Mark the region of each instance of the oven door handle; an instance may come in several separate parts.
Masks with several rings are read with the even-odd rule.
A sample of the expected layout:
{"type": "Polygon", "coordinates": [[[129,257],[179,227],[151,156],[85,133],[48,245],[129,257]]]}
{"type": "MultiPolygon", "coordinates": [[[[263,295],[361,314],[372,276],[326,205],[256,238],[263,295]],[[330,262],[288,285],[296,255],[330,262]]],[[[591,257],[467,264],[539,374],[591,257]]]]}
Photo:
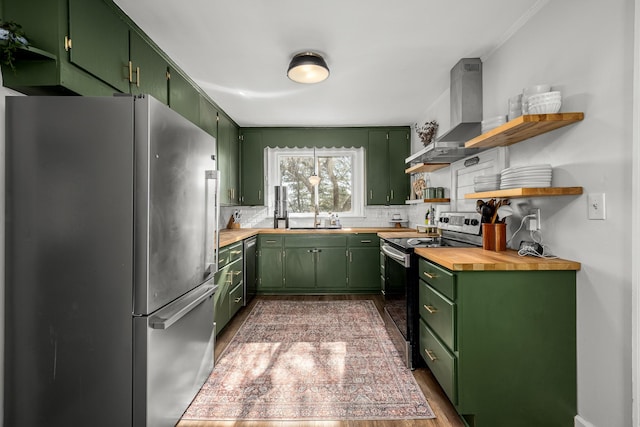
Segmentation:
{"type": "Polygon", "coordinates": [[[394,260],[400,263],[406,267],[406,259],[405,254],[399,252],[391,248],[387,245],[383,245],[381,248],[384,254],[388,256],[394,260]]]}

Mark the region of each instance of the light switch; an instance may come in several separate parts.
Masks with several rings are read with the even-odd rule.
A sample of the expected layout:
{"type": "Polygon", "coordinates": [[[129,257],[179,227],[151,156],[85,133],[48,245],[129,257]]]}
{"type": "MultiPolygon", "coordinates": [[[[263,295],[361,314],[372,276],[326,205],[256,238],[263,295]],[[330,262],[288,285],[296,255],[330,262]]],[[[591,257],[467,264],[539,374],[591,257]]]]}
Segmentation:
{"type": "Polygon", "coordinates": [[[587,195],[588,211],[588,219],[593,220],[603,220],[606,218],[605,201],[605,193],[591,193],[587,195]]]}

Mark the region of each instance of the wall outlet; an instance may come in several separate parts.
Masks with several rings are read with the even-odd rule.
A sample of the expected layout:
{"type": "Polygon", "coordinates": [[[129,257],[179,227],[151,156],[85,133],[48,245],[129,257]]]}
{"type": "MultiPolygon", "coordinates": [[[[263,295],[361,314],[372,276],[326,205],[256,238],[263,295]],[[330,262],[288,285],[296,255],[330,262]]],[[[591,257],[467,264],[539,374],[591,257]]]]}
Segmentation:
{"type": "Polygon", "coordinates": [[[530,210],[529,214],[534,216],[528,218],[526,229],[530,231],[537,231],[541,230],[541,211],[539,208],[535,208],[530,210]]]}
{"type": "Polygon", "coordinates": [[[603,220],[606,218],[605,203],[605,193],[591,193],[587,195],[588,211],[588,219],[593,220],[603,220]]]}

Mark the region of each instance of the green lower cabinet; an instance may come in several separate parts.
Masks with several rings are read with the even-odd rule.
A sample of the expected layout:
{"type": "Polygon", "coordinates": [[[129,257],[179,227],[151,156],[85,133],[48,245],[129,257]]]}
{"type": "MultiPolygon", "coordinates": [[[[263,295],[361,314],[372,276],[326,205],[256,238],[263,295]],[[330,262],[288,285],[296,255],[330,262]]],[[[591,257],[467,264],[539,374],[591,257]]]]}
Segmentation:
{"type": "Polygon", "coordinates": [[[258,235],[257,264],[257,272],[258,276],[257,291],[261,293],[282,292],[284,287],[283,264],[283,235],[258,235]]]}
{"type": "MultiPolygon", "coordinates": [[[[214,296],[214,319],[216,326],[216,334],[219,334],[222,329],[227,325],[229,321],[236,313],[242,304],[243,290],[243,259],[241,255],[233,254],[232,253],[238,245],[221,249],[219,259],[221,266],[216,274],[215,283],[219,286],[214,296]]],[[[242,248],[242,243],[238,246],[242,248]]]]}
{"type": "Polygon", "coordinates": [[[321,292],[344,292],[347,284],[347,272],[345,248],[320,248],[316,254],[316,291],[321,292]]]}
{"type": "Polygon", "coordinates": [[[379,250],[378,246],[369,248],[349,248],[349,265],[348,288],[354,291],[365,291],[374,293],[378,293],[380,289],[379,250]]]}
{"type": "Polygon", "coordinates": [[[574,417],[577,413],[576,362],[576,271],[496,271],[452,272],[421,258],[420,272],[427,272],[431,277],[420,275],[420,350],[422,357],[459,412],[471,427],[539,427],[569,427],[574,425],[574,417]]]}
{"type": "Polygon", "coordinates": [[[316,254],[313,248],[285,248],[284,253],[284,289],[310,291],[314,291],[316,286],[315,267],[316,254]]]}

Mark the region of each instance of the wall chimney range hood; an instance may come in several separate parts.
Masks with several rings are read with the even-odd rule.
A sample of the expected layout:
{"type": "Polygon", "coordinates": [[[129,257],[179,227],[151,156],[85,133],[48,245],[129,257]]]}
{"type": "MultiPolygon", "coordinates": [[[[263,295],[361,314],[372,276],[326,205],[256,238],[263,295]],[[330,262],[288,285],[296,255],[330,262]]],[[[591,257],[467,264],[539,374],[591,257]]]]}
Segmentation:
{"type": "Polygon", "coordinates": [[[463,58],[450,70],[450,111],[451,129],[421,150],[405,159],[405,163],[450,163],[476,153],[481,149],[464,147],[465,142],[481,134],[482,108],[482,61],[478,58],[463,58]]]}

